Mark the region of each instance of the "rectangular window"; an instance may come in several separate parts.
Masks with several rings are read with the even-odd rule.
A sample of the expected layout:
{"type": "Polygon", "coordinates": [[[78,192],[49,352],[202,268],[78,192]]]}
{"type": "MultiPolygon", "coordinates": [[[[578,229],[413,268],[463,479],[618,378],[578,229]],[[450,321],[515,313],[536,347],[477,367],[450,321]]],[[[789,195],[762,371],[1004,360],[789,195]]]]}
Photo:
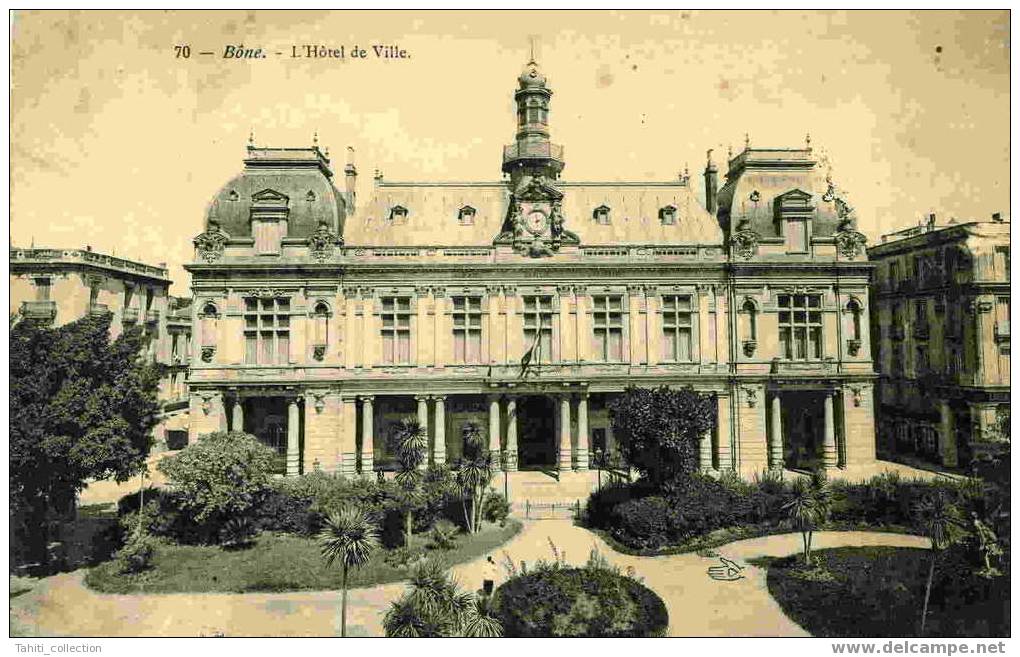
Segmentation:
{"type": "Polygon", "coordinates": [[[692,328],[693,324],[692,299],[691,295],[671,295],[662,297],[663,354],[665,360],[679,362],[693,360],[693,349],[692,328]]]}
{"type": "Polygon", "coordinates": [[[919,376],[927,374],[930,368],[927,345],[917,345],[915,348],[915,376],[919,376]]]}
{"type": "Polygon", "coordinates": [[[134,287],[131,285],[126,285],[124,289],[124,308],[130,308],[132,303],[134,291],[134,287]]]}
{"type": "Polygon", "coordinates": [[[154,296],[153,290],[150,288],[146,288],[145,306],[145,310],[148,311],[152,310],[152,307],[154,296]]]}
{"type": "Polygon", "coordinates": [[[995,248],[995,267],[997,276],[1006,281],[1010,281],[1010,251],[1009,247],[1004,247],[1000,246],[995,248]]]}
{"type": "Polygon", "coordinates": [[[902,351],[903,347],[903,343],[893,343],[891,349],[891,374],[894,376],[899,376],[903,374],[902,351]]]}
{"type": "Polygon", "coordinates": [[[255,243],[255,249],[257,254],[264,255],[274,255],[280,253],[282,237],[285,233],[286,227],[286,223],[281,221],[272,221],[254,220],[252,223],[252,230],[255,243]]]}
{"type": "Polygon", "coordinates": [[[383,362],[391,364],[407,364],[411,363],[410,354],[410,321],[411,317],[410,298],[406,297],[383,297],[382,302],[382,311],[381,316],[382,324],[383,362]]]}
{"type": "Polygon", "coordinates": [[[896,261],[892,261],[889,266],[889,283],[892,288],[898,288],[901,282],[899,263],[896,261]]]}
{"type": "Polygon", "coordinates": [[[623,362],[623,321],[622,296],[594,296],[593,301],[593,321],[595,345],[595,357],[605,362],[623,362]]]}
{"type": "Polygon", "coordinates": [[[244,315],[245,363],[250,364],[268,365],[275,364],[287,364],[289,360],[290,308],[289,299],[281,298],[246,298],[244,315]]]}
{"type": "Polygon", "coordinates": [[[1010,320],[1010,297],[997,297],[996,304],[996,323],[1007,322],[1010,320]]]}
{"type": "Polygon", "coordinates": [[[925,300],[919,300],[915,302],[914,309],[914,315],[915,327],[919,329],[928,330],[927,301],[925,300]]]}
{"type": "Polygon", "coordinates": [[[787,251],[791,253],[803,253],[807,251],[808,240],[807,235],[807,220],[802,218],[792,218],[786,220],[787,251]]]}
{"type": "Polygon", "coordinates": [[[526,349],[536,348],[532,354],[532,363],[542,362],[547,363],[552,362],[552,321],[553,317],[552,306],[552,296],[524,296],[524,336],[526,349]]]}
{"type": "Polygon", "coordinates": [[[817,360],[822,358],[822,335],[820,301],[820,295],[778,295],[778,315],[781,356],[789,360],[817,360]]]}
{"type": "Polygon", "coordinates": [[[460,364],[476,364],[481,362],[481,340],[482,320],[481,297],[453,297],[453,314],[454,362],[460,364]]]}
{"type": "Polygon", "coordinates": [[[36,278],[34,280],[36,291],[36,301],[44,302],[50,300],[51,284],[51,278],[36,278]]]}

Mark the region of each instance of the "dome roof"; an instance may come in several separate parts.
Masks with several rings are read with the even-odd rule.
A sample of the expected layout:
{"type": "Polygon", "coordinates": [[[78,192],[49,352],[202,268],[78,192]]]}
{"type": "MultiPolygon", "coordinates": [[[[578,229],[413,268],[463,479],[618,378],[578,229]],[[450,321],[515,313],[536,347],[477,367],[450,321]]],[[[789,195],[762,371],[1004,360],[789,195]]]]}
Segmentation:
{"type": "Polygon", "coordinates": [[[518,78],[520,89],[541,88],[545,88],[547,81],[546,76],[539,70],[537,64],[532,60],[526,66],[518,78]]]}
{"type": "Polygon", "coordinates": [[[342,235],[347,204],[344,195],[334,187],[328,159],[317,148],[279,149],[249,147],[244,170],[220,189],[209,204],[206,215],[205,228],[213,221],[233,238],[252,236],[251,221],[253,204],[270,202],[281,209],[285,208],[287,217],[287,238],[306,237],[314,233],[320,222],[325,222],[337,235],[342,235]]]}

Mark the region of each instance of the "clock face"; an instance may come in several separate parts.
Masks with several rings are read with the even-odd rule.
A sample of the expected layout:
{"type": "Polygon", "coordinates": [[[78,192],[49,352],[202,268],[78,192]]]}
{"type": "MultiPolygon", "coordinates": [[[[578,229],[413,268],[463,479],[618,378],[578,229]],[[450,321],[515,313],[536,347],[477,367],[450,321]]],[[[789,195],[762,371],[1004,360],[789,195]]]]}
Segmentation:
{"type": "Polygon", "coordinates": [[[546,214],[539,210],[534,210],[527,215],[526,226],[529,231],[537,235],[544,231],[548,222],[546,214]]]}

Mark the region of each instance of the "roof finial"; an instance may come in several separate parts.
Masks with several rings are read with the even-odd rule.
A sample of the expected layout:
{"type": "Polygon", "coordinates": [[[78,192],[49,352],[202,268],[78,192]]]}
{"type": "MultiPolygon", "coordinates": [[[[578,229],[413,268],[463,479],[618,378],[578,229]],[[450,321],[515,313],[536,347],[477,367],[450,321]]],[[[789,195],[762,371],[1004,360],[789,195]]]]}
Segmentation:
{"type": "Polygon", "coordinates": [[[353,147],[347,145],[347,164],[354,165],[354,158],[355,152],[353,147]]]}
{"type": "Polygon", "coordinates": [[[706,158],[708,167],[712,165],[712,154],[714,149],[707,149],[706,158]]]}
{"type": "Polygon", "coordinates": [[[807,150],[811,150],[811,137],[809,131],[806,135],[805,141],[806,147],[807,150]]]}
{"type": "Polygon", "coordinates": [[[733,158],[733,153],[732,144],[728,144],[728,159],[732,160],[733,158]]]}
{"type": "Polygon", "coordinates": [[[254,133],[253,128],[250,128],[250,131],[248,139],[248,144],[249,148],[254,148],[255,143],[254,138],[254,133]]]}
{"type": "Polygon", "coordinates": [[[537,35],[529,35],[530,54],[529,59],[529,64],[536,64],[536,45],[537,35]]]}
{"type": "Polygon", "coordinates": [[[745,150],[751,149],[750,148],[750,140],[749,135],[746,131],[745,134],[745,150]]]}
{"type": "Polygon", "coordinates": [[[688,164],[689,163],[685,162],[684,171],[684,179],[689,178],[689,171],[688,164]]]}
{"type": "Polygon", "coordinates": [[[313,134],[313,146],[317,148],[318,146],[318,138],[317,129],[313,134]]]}

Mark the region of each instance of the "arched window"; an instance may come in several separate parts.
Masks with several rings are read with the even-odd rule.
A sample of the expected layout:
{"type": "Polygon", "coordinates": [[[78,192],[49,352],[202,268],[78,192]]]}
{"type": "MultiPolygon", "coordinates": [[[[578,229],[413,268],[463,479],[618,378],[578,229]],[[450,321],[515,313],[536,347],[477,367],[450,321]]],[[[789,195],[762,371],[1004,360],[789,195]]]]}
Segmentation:
{"type": "Polygon", "coordinates": [[[314,312],[314,346],[324,346],[328,345],[328,319],[330,314],[328,305],[324,302],[320,301],[315,305],[314,312]]]}
{"type": "Polygon", "coordinates": [[[851,316],[851,339],[856,340],[861,340],[861,325],[862,307],[860,303],[857,299],[850,299],[847,304],[846,309],[851,316]]]}
{"type": "Polygon", "coordinates": [[[209,302],[204,305],[200,314],[200,321],[201,343],[203,347],[210,346],[215,346],[217,342],[217,322],[219,315],[217,308],[213,303],[209,302]]]}
{"type": "Polygon", "coordinates": [[[756,318],[757,310],[754,302],[750,299],[746,299],[743,304],[741,310],[746,319],[745,334],[749,340],[756,341],[756,318]]]}

